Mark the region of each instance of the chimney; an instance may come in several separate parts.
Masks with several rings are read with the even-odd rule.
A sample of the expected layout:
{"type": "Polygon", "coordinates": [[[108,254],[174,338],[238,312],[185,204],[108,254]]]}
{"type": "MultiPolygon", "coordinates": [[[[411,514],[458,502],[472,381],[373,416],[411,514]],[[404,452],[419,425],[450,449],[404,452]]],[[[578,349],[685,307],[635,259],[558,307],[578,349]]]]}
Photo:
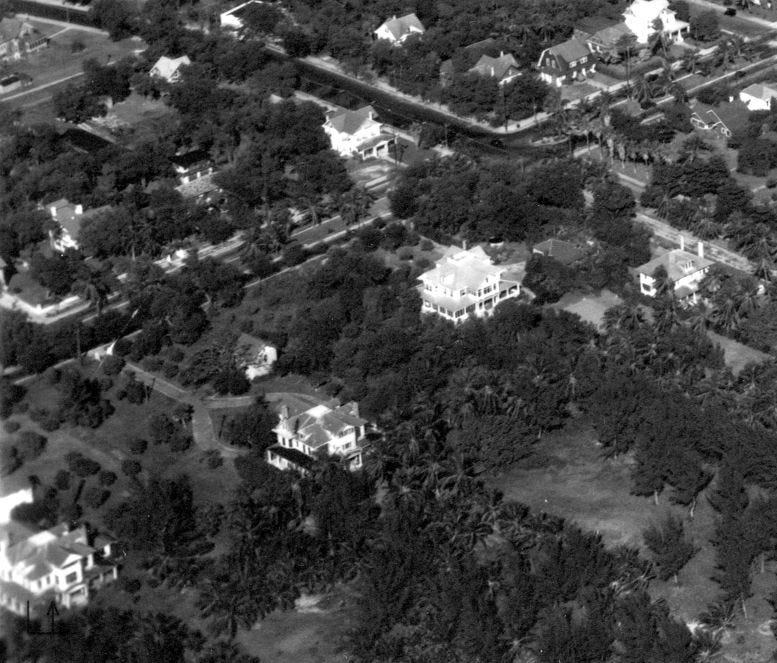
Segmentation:
{"type": "Polygon", "coordinates": [[[700,258],[704,258],[704,251],[703,242],[700,240],[698,243],[697,251],[700,258]]]}
{"type": "Polygon", "coordinates": [[[75,207],[75,214],[78,215],[82,215],[83,213],[83,208],[82,204],[77,204],[75,207]]]}
{"type": "Polygon", "coordinates": [[[287,405],[283,405],[281,409],[280,417],[282,421],[288,419],[289,417],[289,409],[287,405]]]}
{"type": "Polygon", "coordinates": [[[462,246],[463,250],[467,251],[467,241],[465,240],[463,240],[463,244],[462,246]]]}
{"type": "Polygon", "coordinates": [[[683,251],[685,250],[685,242],[684,237],[681,233],[680,238],[680,250],[683,251]]]}

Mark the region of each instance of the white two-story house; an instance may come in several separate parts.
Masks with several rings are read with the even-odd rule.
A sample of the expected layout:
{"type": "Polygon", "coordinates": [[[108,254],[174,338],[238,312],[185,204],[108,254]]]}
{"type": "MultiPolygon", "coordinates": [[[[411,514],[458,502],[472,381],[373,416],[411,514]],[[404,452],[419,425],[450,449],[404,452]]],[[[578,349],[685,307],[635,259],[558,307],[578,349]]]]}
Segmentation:
{"type": "Polygon", "coordinates": [[[395,46],[399,46],[408,38],[413,35],[421,35],[425,33],[425,28],[414,12],[398,18],[394,15],[378,27],[373,33],[376,40],[386,40],[395,46]]]}
{"type": "Polygon", "coordinates": [[[471,317],[482,317],[490,314],[499,303],[520,294],[520,285],[523,278],[525,264],[507,265],[494,265],[489,257],[480,246],[467,250],[451,247],[446,254],[437,262],[436,266],[419,277],[421,284],[419,288],[422,301],[422,313],[434,313],[457,324],[471,317]]]}
{"type": "Polygon", "coordinates": [[[657,21],[660,21],[661,31],[673,42],[684,42],[684,34],[688,32],[689,24],[676,18],[676,11],[669,9],[669,0],[634,0],[630,6],[623,13],[625,26],[636,36],[638,44],[647,44],[650,38],[657,30],[657,21]]]}
{"type": "Polygon", "coordinates": [[[696,303],[700,283],[715,262],[704,257],[704,249],[702,241],[698,243],[697,254],[691,253],[685,250],[684,240],[681,236],[681,247],[670,251],[640,266],[636,270],[639,276],[640,292],[651,297],[656,297],[658,284],[655,276],[656,270],[662,266],[666,272],[667,277],[673,284],[674,294],[678,300],[696,303]]]}
{"type": "Polygon", "coordinates": [[[344,458],[351,470],[362,468],[367,445],[365,435],[366,420],[360,417],[358,404],[353,401],[341,406],[337,399],[326,401],[302,394],[285,394],[282,399],[271,402],[279,417],[279,421],[274,430],[278,442],[267,450],[266,461],[281,470],[289,469],[308,470],[317,453],[324,451],[329,455],[335,455],[344,458]]]}
{"type": "Polygon", "coordinates": [[[371,157],[389,157],[389,146],[394,145],[395,139],[394,135],[385,131],[383,125],[377,120],[374,109],[369,105],[356,110],[346,110],[329,115],[323,126],[324,131],[329,137],[333,149],[345,158],[354,157],[366,158],[371,157]]]}
{"type": "Polygon", "coordinates": [[[114,542],[104,536],[89,537],[86,527],[82,526],[71,530],[68,525],[63,523],[51,529],[36,533],[29,533],[15,540],[7,531],[0,540],[0,605],[17,614],[25,615],[29,601],[30,607],[45,605],[52,600],[67,608],[88,603],[94,589],[118,578],[118,568],[111,560],[114,542]]]}

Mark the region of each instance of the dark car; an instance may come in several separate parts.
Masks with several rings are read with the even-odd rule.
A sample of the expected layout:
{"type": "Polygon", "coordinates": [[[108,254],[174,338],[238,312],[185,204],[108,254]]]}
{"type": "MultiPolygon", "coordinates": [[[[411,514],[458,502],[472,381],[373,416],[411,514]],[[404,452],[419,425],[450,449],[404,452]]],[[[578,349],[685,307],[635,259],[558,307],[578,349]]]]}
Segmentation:
{"type": "Polygon", "coordinates": [[[737,12],[736,13],[736,9],[732,8],[728,8],[724,11],[724,15],[729,16],[735,16],[737,12]]]}

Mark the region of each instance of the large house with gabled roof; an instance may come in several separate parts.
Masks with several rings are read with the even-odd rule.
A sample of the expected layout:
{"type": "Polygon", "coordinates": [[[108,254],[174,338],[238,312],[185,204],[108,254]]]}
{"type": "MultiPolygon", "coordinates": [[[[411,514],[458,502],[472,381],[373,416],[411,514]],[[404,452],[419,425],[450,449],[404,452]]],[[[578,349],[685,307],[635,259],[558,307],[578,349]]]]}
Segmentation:
{"type": "Polygon", "coordinates": [[[376,40],[386,40],[395,46],[399,46],[412,35],[421,35],[425,33],[425,28],[414,12],[400,17],[393,16],[378,27],[373,33],[376,40]]]}
{"type": "Polygon", "coordinates": [[[433,268],[421,274],[419,290],[422,301],[422,313],[432,313],[458,324],[471,317],[483,317],[491,314],[496,306],[507,299],[517,297],[520,293],[520,286],[525,270],[525,263],[510,265],[494,265],[491,259],[479,245],[468,250],[451,246],[433,268]]]}
{"type": "Polygon", "coordinates": [[[366,447],[365,433],[367,421],[360,417],[358,403],[352,402],[341,405],[337,399],[325,400],[303,394],[285,394],[280,398],[271,402],[271,406],[278,414],[279,420],[274,430],[278,442],[267,449],[266,458],[268,463],[282,470],[293,469],[304,472],[309,470],[317,454],[324,452],[329,455],[342,457],[351,470],[363,468],[366,447]]]}
{"type": "Polygon", "coordinates": [[[586,44],[575,37],[566,41],[543,50],[537,63],[540,79],[551,85],[558,87],[575,82],[584,80],[595,71],[596,59],[586,44]]]}
{"type": "Polygon", "coordinates": [[[680,248],[669,251],[636,268],[639,279],[641,293],[654,298],[658,293],[658,281],[656,277],[656,271],[661,267],[666,273],[666,277],[671,281],[675,297],[680,301],[695,303],[700,284],[714,262],[705,257],[703,243],[699,241],[696,254],[686,251],[682,235],[680,248]]]}
{"type": "Polygon", "coordinates": [[[90,535],[85,525],[75,528],[63,523],[50,529],[35,533],[28,530],[20,535],[4,528],[0,535],[0,605],[14,613],[24,615],[29,604],[31,608],[53,601],[67,608],[88,603],[95,589],[116,579],[118,575],[118,567],[112,560],[114,541],[104,535],[90,535]]]}
{"type": "Polygon", "coordinates": [[[372,106],[366,106],[356,110],[347,110],[331,113],[324,124],[323,129],[330,139],[332,149],[345,158],[354,157],[366,158],[373,157],[389,157],[389,147],[395,144],[395,136],[384,129],[383,125],[376,119],[376,115],[372,106]]]}

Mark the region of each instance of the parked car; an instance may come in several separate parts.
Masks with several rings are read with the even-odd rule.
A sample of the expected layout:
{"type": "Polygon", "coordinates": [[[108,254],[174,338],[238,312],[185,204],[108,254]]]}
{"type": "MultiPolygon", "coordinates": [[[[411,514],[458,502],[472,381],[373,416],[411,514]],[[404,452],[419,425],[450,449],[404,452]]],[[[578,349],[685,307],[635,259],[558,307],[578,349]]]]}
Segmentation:
{"type": "Polygon", "coordinates": [[[724,11],[724,15],[729,16],[735,16],[737,12],[736,13],[736,9],[729,7],[724,11]]]}

